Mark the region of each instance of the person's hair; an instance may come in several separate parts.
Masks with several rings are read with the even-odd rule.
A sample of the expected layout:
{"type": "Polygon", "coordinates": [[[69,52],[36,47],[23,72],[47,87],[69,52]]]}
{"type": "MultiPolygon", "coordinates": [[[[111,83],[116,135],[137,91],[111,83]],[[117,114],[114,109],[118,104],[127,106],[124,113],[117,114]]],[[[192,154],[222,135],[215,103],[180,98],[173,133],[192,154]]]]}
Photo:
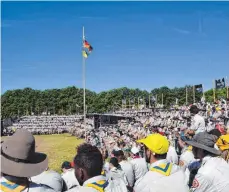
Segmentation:
{"type": "Polygon", "coordinates": [[[140,156],[139,152],[137,153],[135,153],[134,156],[140,156]]]}
{"type": "Polygon", "coordinates": [[[63,168],[67,169],[71,169],[72,167],[70,162],[66,161],[62,163],[61,167],[63,170],[63,168]]]}
{"type": "Polygon", "coordinates": [[[155,154],[154,156],[157,160],[166,159],[167,155],[167,153],[163,154],[155,154]]]}
{"type": "Polygon", "coordinates": [[[115,167],[119,169],[122,167],[120,165],[117,158],[115,157],[113,157],[111,158],[109,163],[113,165],[115,167]]]}
{"type": "Polygon", "coordinates": [[[208,132],[209,134],[217,136],[218,139],[221,135],[221,133],[218,129],[214,129],[208,132]]]}
{"type": "Polygon", "coordinates": [[[190,109],[190,113],[197,114],[199,111],[198,107],[196,105],[192,105],[190,109]]]}
{"type": "Polygon", "coordinates": [[[96,176],[101,175],[103,164],[103,160],[102,155],[98,148],[89,144],[85,143],[84,143],[77,148],[77,154],[74,159],[74,165],[78,167],[84,169],[89,177],[93,177],[96,176]]]}
{"type": "Polygon", "coordinates": [[[204,156],[205,157],[206,156],[217,157],[217,155],[205,150],[203,150],[204,156]]]}

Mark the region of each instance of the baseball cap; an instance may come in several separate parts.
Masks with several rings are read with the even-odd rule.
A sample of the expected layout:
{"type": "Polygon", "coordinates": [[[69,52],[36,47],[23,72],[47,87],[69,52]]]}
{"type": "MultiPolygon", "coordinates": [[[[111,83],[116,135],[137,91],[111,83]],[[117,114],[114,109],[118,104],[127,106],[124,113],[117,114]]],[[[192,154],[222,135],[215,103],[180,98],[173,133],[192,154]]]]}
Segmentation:
{"type": "Polygon", "coordinates": [[[152,134],[148,136],[144,139],[139,140],[136,142],[144,144],[149,150],[157,154],[164,154],[168,152],[169,146],[169,142],[166,137],[163,136],[157,133],[158,134],[152,134]]]}

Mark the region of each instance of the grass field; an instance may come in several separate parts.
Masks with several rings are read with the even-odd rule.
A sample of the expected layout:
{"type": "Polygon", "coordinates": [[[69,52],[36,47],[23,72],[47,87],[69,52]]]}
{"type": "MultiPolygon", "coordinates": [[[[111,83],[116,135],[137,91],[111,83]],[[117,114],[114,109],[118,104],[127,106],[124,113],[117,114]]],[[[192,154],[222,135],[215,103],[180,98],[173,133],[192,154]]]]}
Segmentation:
{"type": "MultiPolygon", "coordinates": [[[[49,163],[49,168],[56,171],[61,172],[60,168],[63,161],[72,161],[76,153],[76,147],[85,141],[83,140],[79,140],[69,134],[57,134],[53,135],[35,135],[36,145],[36,151],[45,153],[48,155],[49,163]]],[[[4,138],[6,137],[1,137],[2,140],[6,139],[4,138]]]]}
{"type": "Polygon", "coordinates": [[[76,153],[76,148],[79,144],[83,143],[83,140],[79,140],[75,137],[68,134],[64,134],[56,135],[58,134],[54,135],[45,135],[35,136],[36,142],[36,151],[41,152],[43,152],[47,154],[49,159],[49,168],[56,171],[61,172],[60,168],[63,161],[72,161],[76,153]]]}

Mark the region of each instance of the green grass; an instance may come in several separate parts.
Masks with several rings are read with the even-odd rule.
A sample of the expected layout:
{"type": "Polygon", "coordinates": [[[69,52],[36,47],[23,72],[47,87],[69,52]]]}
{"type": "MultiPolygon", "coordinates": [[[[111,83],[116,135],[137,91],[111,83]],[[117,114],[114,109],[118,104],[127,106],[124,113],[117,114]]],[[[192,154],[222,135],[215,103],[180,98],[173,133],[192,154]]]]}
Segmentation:
{"type": "Polygon", "coordinates": [[[57,135],[45,135],[35,136],[36,142],[36,151],[45,153],[48,155],[49,163],[49,168],[56,171],[60,172],[61,170],[60,168],[62,163],[65,161],[73,161],[73,159],[76,154],[76,147],[82,143],[84,142],[84,140],[80,140],[75,137],[68,134],[59,134],[61,135],[55,134],[57,135]]]}
{"type": "MultiPolygon", "coordinates": [[[[48,155],[49,163],[49,168],[56,171],[60,173],[61,169],[60,170],[61,165],[64,161],[68,161],[72,162],[74,157],[76,154],[76,147],[85,141],[81,139],[77,139],[76,137],[72,136],[69,134],[55,134],[53,135],[35,135],[36,145],[36,151],[38,152],[42,152],[48,155]]],[[[8,137],[1,137],[1,140],[3,140],[7,138],[8,137]]]]}

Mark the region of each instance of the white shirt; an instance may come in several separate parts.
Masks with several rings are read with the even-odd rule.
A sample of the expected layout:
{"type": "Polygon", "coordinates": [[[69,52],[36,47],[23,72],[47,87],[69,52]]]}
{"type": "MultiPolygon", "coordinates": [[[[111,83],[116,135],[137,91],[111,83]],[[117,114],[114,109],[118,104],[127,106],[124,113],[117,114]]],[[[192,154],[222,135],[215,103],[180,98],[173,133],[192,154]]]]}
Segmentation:
{"type": "MultiPolygon", "coordinates": [[[[172,165],[170,175],[166,176],[158,172],[154,171],[151,170],[146,173],[144,177],[138,180],[135,184],[134,191],[137,192],[168,192],[188,192],[188,188],[186,184],[185,186],[185,177],[184,173],[177,165],[173,164],[172,165]]],[[[169,163],[168,161],[164,159],[165,160],[160,160],[152,164],[151,164],[150,168],[152,168],[162,165],[160,164],[165,164],[169,163]]]]}
{"type": "Polygon", "coordinates": [[[229,190],[229,164],[227,164],[225,160],[220,157],[213,157],[207,156],[202,160],[202,164],[193,182],[193,185],[191,189],[192,192],[228,192],[229,190]]]}
{"type": "Polygon", "coordinates": [[[67,188],[66,190],[68,190],[72,188],[73,187],[79,186],[79,183],[75,176],[74,169],[69,169],[71,170],[67,170],[64,174],[63,172],[62,177],[65,183],[67,188]]]}
{"type": "Polygon", "coordinates": [[[196,114],[193,119],[192,124],[190,129],[194,130],[196,134],[200,132],[202,132],[206,131],[205,122],[204,118],[198,114],[196,114]]]}
{"type": "Polygon", "coordinates": [[[132,159],[130,162],[133,166],[134,173],[135,177],[135,181],[136,181],[145,175],[148,171],[147,163],[146,162],[145,158],[134,158],[136,159],[132,159]]]}
{"type": "Polygon", "coordinates": [[[128,186],[128,182],[124,171],[116,168],[117,167],[113,167],[110,171],[109,174],[109,178],[107,179],[112,180],[119,180],[119,179],[123,181],[124,182],[126,186],[128,186]]]}
{"type": "MultiPolygon", "coordinates": [[[[34,192],[55,192],[54,190],[41,184],[38,184],[30,182],[29,187],[25,188],[22,192],[27,192],[29,188],[29,191],[34,192]]],[[[7,176],[5,177],[1,177],[0,180],[1,183],[0,192],[6,192],[2,190],[2,185],[4,185],[4,183],[8,183],[9,180],[7,180],[11,178],[11,176],[7,176]]],[[[14,178],[13,176],[12,178],[14,178]]]]}
{"type": "Polygon", "coordinates": [[[132,164],[126,161],[122,161],[119,163],[122,169],[125,173],[125,175],[126,175],[129,186],[133,187],[134,183],[134,172],[132,164]]]}
{"type": "Polygon", "coordinates": [[[97,182],[102,180],[106,180],[106,178],[105,177],[100,175],[101,176],[96,176],[92,178],[91,178],[84,182],[83,186],[78,186],[67,191],[70,192],[100,192],[94,188],[90,187],[89,187],[86,185],[92,183],[97,182]]]}
{"type": "Polygon", "coordinates": [[[171,163],[178,164],[178,156],[176,151],[174,147],[170,145],[167,153],[167,158],[166,156],[167,161],[171,163]]]}
{"type": "Polygon", "coordinates": [[[189,164],[195,161],[196,161],[193,154],[192,150],[187,147],[186,146],[180,157],[179,161],[179,165],[183,171],[185,171],[189,164]]]}

